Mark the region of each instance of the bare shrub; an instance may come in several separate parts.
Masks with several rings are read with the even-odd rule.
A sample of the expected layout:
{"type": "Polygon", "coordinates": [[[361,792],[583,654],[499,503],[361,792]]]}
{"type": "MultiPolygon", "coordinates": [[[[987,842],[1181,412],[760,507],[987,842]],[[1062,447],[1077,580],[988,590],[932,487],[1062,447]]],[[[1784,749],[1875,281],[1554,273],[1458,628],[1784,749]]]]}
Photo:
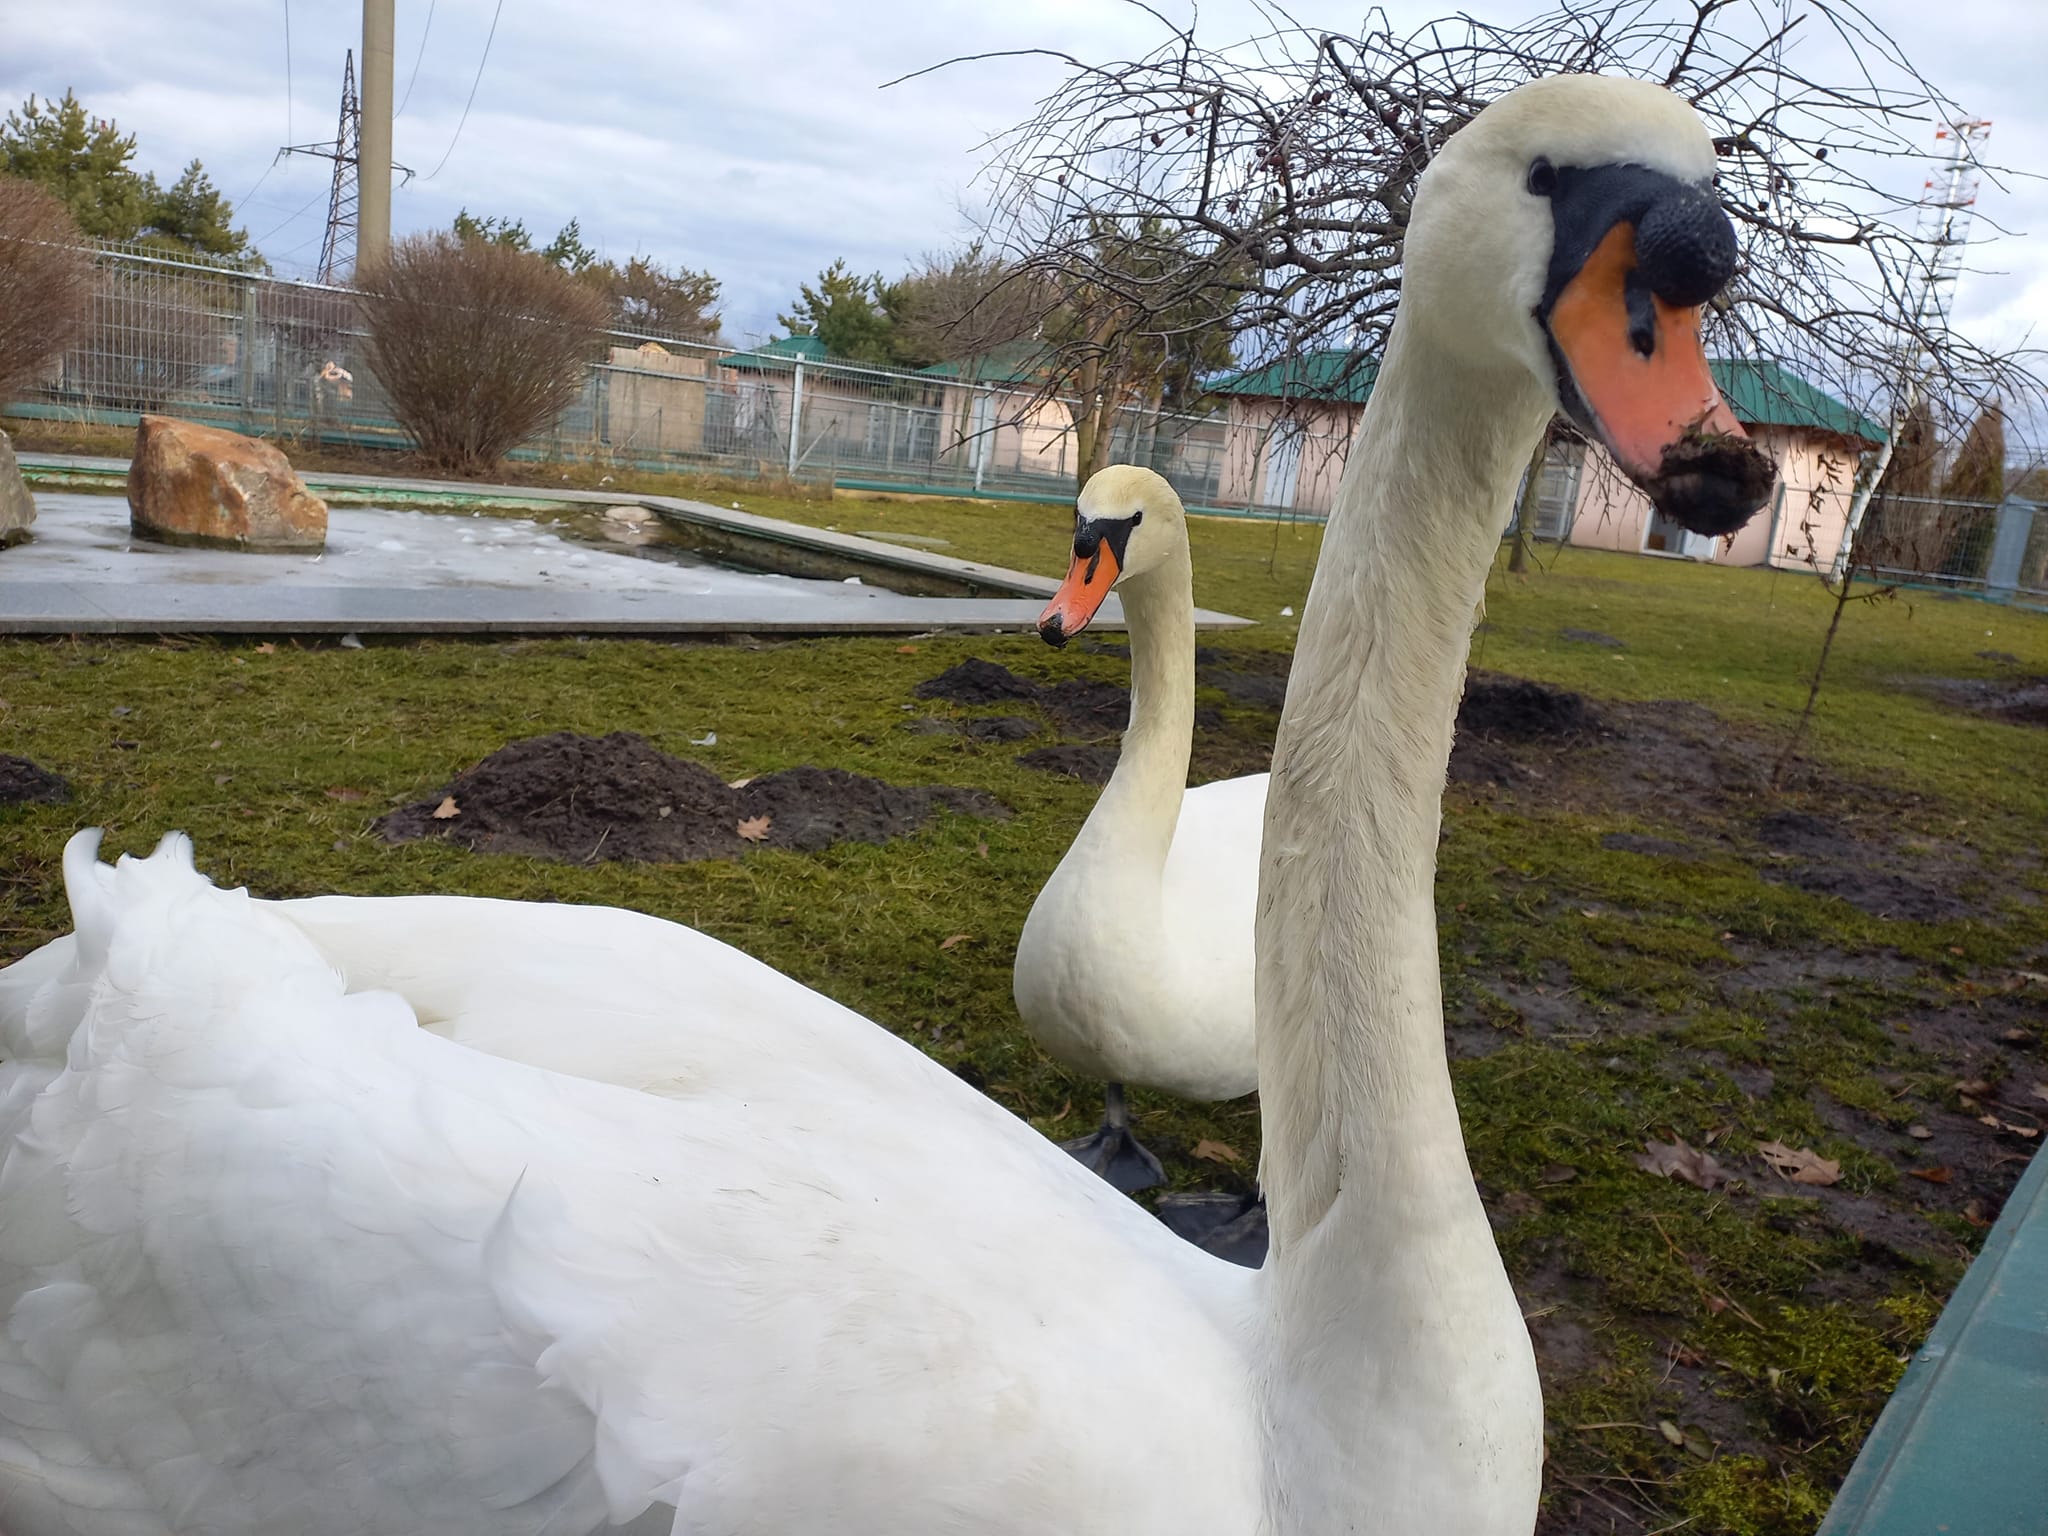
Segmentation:
{"type": "Polygon", "coordinates": [[[0,405],[11,401],[21,391],[40,382],[84,327],[91,298],[94,271],[77,225],[62,203],[41,188],[15,177],[0,175],[0,405]]]}
{"type": "Polygon", "coordinates": [[[512,448],[547,426],[575,401],[607,315],[604,298],[539,256],[491,243],[437,232],[396,241],[385,263],[358,277],[371,366],[395,413],[428,461],[456,473],[479,474],[497,465],[512,448]]]}

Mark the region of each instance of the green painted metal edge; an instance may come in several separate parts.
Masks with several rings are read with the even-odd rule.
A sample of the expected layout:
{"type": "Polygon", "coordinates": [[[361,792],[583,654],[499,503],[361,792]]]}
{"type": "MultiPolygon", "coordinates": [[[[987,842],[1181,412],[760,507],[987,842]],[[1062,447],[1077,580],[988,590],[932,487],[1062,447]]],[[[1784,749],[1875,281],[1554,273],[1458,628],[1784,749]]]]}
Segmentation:
{"type": "Polygon", "coordinates": [[[2037,1536],[2048,1531],[2048,1156],[2033,1160],[1926,1341],[1913,1359],[1853,1466],[1820,1530],[1819,1536],[2037,1536]]]}

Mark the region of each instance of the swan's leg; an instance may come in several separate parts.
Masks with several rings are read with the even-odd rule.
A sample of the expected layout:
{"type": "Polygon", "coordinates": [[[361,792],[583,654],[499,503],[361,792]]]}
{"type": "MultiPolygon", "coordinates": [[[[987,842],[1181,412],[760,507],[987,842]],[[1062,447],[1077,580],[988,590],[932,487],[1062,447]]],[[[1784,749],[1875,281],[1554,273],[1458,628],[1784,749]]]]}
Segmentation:
{"type": "Polygon", "coordinates": [[[1137,1139],[1131,1129],[1123,1085],[1111,1082],[1106,1088],[1104,1120],[1093,1134],[1061,1144],[1066,1150],[1121,1191],[1131,1195],[1166,1181],[1160,1161],[1137,1139]]]}

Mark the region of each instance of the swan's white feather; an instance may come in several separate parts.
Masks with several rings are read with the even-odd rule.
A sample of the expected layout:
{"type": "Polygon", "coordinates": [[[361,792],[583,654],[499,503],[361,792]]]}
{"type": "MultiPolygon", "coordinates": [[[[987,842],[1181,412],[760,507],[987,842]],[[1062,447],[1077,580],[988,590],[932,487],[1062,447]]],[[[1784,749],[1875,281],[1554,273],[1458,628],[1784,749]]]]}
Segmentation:
{"type": "Polygon", "coordinates": [[[573,1532],[631,1520],[686,1532],[1130,1532],[1251,1529],[1261,1497],[1244,1325],[1256,1279],[1188,1248],[1025,1126],[887,1033],[697,933],[618,911],[432,899],[265,905],[208,886],[179,848],[108,870],[71,861],[79,931],[0,975],[0,1031],[50,1048],[0,1066],[0,1515],[10,1536],[130,1532],[573,1532]],[[621,1079],[659,1057],[660,1096],[486,1056],[419,1028],[415,1009],[434,1020],[497,1019],[500,1049],[606,1038],[621,1079]],[[367,991],[364,954],[392,956],[367,991]]]}

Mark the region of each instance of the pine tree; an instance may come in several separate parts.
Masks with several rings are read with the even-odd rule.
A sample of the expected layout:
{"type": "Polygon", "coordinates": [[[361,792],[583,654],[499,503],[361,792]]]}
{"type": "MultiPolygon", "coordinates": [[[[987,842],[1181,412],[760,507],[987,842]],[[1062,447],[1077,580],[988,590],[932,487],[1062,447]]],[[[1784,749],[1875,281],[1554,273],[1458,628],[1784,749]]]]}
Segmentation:
{"type": "Polygon", "coordinates": [[[895,361],[893,345],[894,323],[883,302],[889,286],[878,275],[865,277],[854,274],[843,259],[836,259],[819,276],[817,285],[802,284],[799,298],[789,313],[777,317],[790,335],[816,335],[830,357],[886,365],[895,361]]]}
{"type": "Polygon", "coordinates": [[[46,103],[32,95],[19,111],[11,111],[0,125],[0,170],[40,186],[60,199],[87,238],[146,243],[175,254],[203,255],[250,264],[260,262],[245,231],[233,226],[233,209],[210,180],[200,162],[194,159],[169,189],[132,167],[137,141],[106,120],[92,119],[71,91],[59,103],[46,103]]]}
{"type": "Polygon", "coordinates": [[[1998,403],[1984,405],[1971,427],[1942,485],[1943,497],[1953,501],[1999,502],[2004,496],[2004,467],[2006,452],[2003,412],[1998,403]]]}

